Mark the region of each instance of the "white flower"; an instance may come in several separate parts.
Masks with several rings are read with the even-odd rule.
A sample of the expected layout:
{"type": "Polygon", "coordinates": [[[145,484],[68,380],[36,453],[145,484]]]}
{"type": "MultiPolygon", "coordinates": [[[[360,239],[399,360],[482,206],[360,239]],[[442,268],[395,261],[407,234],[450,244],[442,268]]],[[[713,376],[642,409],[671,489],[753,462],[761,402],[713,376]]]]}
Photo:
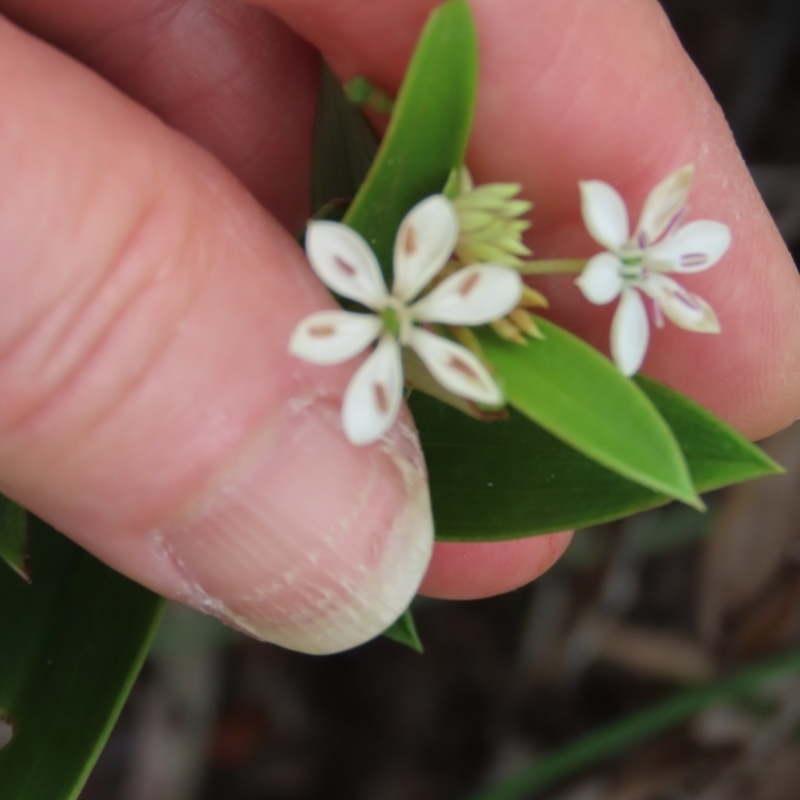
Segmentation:
{"type": "Polygon", "coordinates": [[[692,164],[675,171],[652,190],[647,198],[635,233],[630,237],[628,216],[624,202],[615,189],[600,180],[580,183],[583,217],[589,234],[608,250],[592,258],[576,282],[588,300],[597,304],[605,304],[621,296],[611,329],[611,353],[618,367],[627,376],[635,374],[643,362],[649,338],[649,325],[642,294],[649,296],[654,302],[656,325],[663,326],[662,313],[681,328],[702,333],[719,333],[720,327],[714,310],[701,298],[685,289],[664,273],[693,273],[707,269],[716,263],[730,246],[731,238],[730,229],[722,223],[703,220],[680,226],[687,212],[686,202],[694,171],[692,164]]]}
{"type": "Polygon", "coordinates": [[[412,347],[438,382],[452,393],[492,407],[502,403],[502,394],[479,359],[467,349],[416,324],[437,322],[447,325],[481,325],[501,317],[517,305],[521,294],[521,280],[517,272],[497,265],[479,264],[462,269],[446,278],[430,292],[412,305],[413,301],[443,267],[453,252],[458,234],[458,220],[452,205],[443,195],[433,195],[415,206],[402,221],[394,246],[394,279],[391,294],[387,289],[374,253],[360,235],[344,224],[325,221],[310,222],[306,236],[306,250],[313,269],[330,289],[373,310],[373,315],[336,310],[317,312],[300,321],[291,338],[289,349],[293,355],[316,364],[335,364],[352,358],[377,340],[377,346],[353,377],[344,394],[342,413],[343,428],[350,442],[360,445],[377,441],[391,426],[402,402],[403,378],[400,345],[412,347]]]}

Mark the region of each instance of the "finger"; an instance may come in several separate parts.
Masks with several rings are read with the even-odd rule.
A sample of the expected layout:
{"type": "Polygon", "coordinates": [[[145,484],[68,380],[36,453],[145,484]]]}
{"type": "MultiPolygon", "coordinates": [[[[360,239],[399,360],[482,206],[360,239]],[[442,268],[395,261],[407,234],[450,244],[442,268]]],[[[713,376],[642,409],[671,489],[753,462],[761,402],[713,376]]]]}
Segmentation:
{"type": "MultiPolygon", "coordinates": [[[[580,223],[578,180],[599,178],[613,183],[637,212],[650,188],[682,163],[695,162],[697,175],[690,200],[693,218],[716,219],[731,226],[735,242],[722,262],[706,273],[685,277],[686,286],[712,304],[722,324],[722,336],[701,336],[670,327],[656,333],[644,370],[691,395],[755,439],[783,427],[800,414],[800,279],[737,151],[717,104],[681,47],[656,0],[509,0],[501,4],[486,0],[472,0],[480,47],[481,66],[478,103],[468,158],[477,178],[520,181],[535,204],[530,242],[539,257],[573,257],[597,252],[580,223]]],[[[332,4],[316,0],[261,0],[322,50],[344,79],[359,72],[394,91],[398,87],[414,43],[429,10],[437,4],[429,0],[400,0],[378,4],[355,0],[332,4]]],[[[567,277],[541,283],[553,305],[550,316],[607,351],[611,309],[590,307],[567,277]]]]}
{"type": "Polygon", "coordinates": [[[314,50],[268,12],[233,0],[135,0],[123,3],[76,0],[67,4],[54,0],[0,0],[0,11],[39,36],[47,39],[100,73],[127,94],[156,113],[170,125],[188,135],[220,159],[291,232],[298,231],[309,214],[311,132],[320,61],[314,50]]]}
{"type": "Polygon", "coordinates": [[[215,614],[261,638],[309,652],[331,652],[373,637],[398,616],[416,591],[431,552],[432,524],[422,459],[406,418],[378,445],[356,449],[345,440],[340,423],[341,396],[355,365],[314,368],[287,355],[290,331],[306,313],[331,304],[294,241],[217,162],[66,57],[0,19],[0,300],[0,492],[16,499],[119,570],[159,592],[215,614]]]}
{"type": "MultiPolygon", "coordinates": [[[[298,191],[297,183],[306,186],[307,158],[298,166],[298,152],[307,153],[310,109],[309,75],[303,47],[277,20],[233,3],[211,4],[212,14],[190,13],[199,4],[182,2],[162,3],[134,2],[123,6],[82,2],[65,7],[50,0],[3,0],[4,9],[28,27],[84,61],[142,103],[157,111],[169,124],[189,134],[227,164],[291,230],[307,206],[306,191],[298,191]],[[264,119],[266,109],[274,116],[276,109],[297,124],[276,126],[277,131],[292,132],[288,140],[263,145],[273,119],[264,119]],[[290,83],[276,83],[274,75],[293,77],[290,83]],[[253,149],[257,155],[273,156],[272,160],[251,157],[253,149]],[[273,162],[278,163],[283,171],[276,176],[273,162]],[[289,175],[298,176],[294,185],[286,179],[289,175]],[[227,76],[234,75],[234,92],[227,76]],[[293,148],[293,154],[287,159],[286,151],[293,148]]],[[[497,559],[483,558],[485,570],[471,569],[469,582],[459,581],[458,574],[435,578],[443,559],[435,557],[428,579],[429,592],[455,596],[507,591],[534,577],[530,570],[522,575],[488,566],[498,560],[507,565],[504,548],[497,559]]],[[[546,570],[553,549],[540,538],[527,544],[528,560],[546,570]]],[[[436,552],[452,552],[453,546],[443,545],[436,552]]]]}
{"type": "Polygon", "coordinates": [[[564,554],[572,539],[572,531],[497,543],[459,543],[439,542],[435,545],[432,559],[420,589],[421,594],[432,597],[451,600],[463,600],[483,598],[514,590],[541,576],[564,554]]]}

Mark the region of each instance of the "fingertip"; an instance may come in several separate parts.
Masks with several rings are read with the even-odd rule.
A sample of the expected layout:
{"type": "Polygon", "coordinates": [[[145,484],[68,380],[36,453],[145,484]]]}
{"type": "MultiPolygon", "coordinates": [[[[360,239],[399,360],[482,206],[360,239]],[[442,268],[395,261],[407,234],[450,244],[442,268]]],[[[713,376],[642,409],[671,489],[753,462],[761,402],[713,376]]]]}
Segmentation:
{"type": "Polygon", "coordinates": [[[514,590],[540,577],[564,554],[572,539],[573,533],[568,531],[554,534],[500,542],[469,543],[439,542],[435,544],[431,561],[419,591],[423,595],[435,598],[451,600],[467,600],[484,598],[514,590]]]}
{"type": "Polygon", "coordinates": [[[151,533],[150,544],[172,566],[174,577],[167,593],[260,639],[310,654],[326,654],[352,648],[378,635],[404,611],[415,594],[429,560],[433,541],[433,526],[425,470],[413,432],[402,419],[382,441],[370,447],[353,447],[343,434],[338,403],[322,398],[308,398],[304,403],[296,399],[259,434],[228,468],[224,469],[178,515],[151,533]]]}

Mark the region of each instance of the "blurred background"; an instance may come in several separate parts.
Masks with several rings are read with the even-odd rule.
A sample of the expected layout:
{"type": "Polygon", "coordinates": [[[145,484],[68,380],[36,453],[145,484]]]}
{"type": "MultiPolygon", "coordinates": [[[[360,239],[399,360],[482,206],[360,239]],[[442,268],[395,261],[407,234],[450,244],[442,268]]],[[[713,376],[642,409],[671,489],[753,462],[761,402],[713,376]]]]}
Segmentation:
{"type": "MultiPolygon", "coordinates": [[[[786,477],[767,479],[710,496],[707,516],[675,506],[579,533],[564,559],[537,583],[501,598],[464,604],[418,600],[413,611],[427,652],[423,657],[385,638],[336,657],[313,658],[252,642],[189,610],[170,606],[155,647],[81,800],[485,800],[535,797],[576,800],[800,800],[800,662],[773,678],[765,661],[800,645],[800,425],[765,442],[766,450],[789,469],[786,477]],[[750,669],[733,687],[726,676],[750,669]]],[[[796,258],[800,247],[800,0],[662,0],[684,44],[724,108],[757,183],[796,258]]]]}

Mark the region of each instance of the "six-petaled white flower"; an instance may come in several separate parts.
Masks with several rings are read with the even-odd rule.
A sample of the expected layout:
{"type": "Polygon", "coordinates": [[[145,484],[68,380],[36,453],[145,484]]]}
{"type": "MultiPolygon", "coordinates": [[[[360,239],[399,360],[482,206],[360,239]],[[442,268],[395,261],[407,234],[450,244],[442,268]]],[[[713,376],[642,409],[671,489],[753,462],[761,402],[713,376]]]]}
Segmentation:
{"type": "Polygon", "coordinates": [[[456,271],[415,303],[415,299],[445,265],[454,250],[458,235],[458,219],[452,204],[442,195],[433,195],[415,206],[402,221],[394,246],[394,278],[392,292],[388,291],[375,255],[364,239],[347,225],[326,221],[310,222],[306,235],[306,251],[314,271],[331,290],[372,310],[372,314],[333,310],[314,313],[300,322],[289,341],[290,353],[315,364],[335,364],[350,359],[377,341],[377,346],[356,372],[345,391],[342,410],[342,426],[350,442],[361,445],[377,441],[395,420],[402,400],[403,384],[401,345],[411,347],[440,384],[453,393],[492,407],[503,401],[500,390],[478,358],[467,349],[422,327],[426,322],[460,326],[485,324],[505,315],[519,303],[522,281],[516,271],[493,264],[478,264],[456,271]]]}
{"type": "Polygon", "coordinates": [[[687,212],[686,202],[694,171],[692,164],[675,171],[652,190],[647,198],[635,233],[630,237],[628,216],[625,203],[615,189],[600,180],[580,183],[583,217],[589,234],[608,250],[591,259],[576,283],[590,302],[604,305],[621,296],[611,328],[611,350],[613,359],[624,374],[630,376],[637,372],[645,356],[649,338],[649,324],[642,293],[654,301],[656,325],[663,326],[662,313],[678,326],[691,331],[718,334],[720,327],[716,315],[706,301],[686,290],[664,273],[693,273],[708,269],[720,259],[730,245],[731,237],[728,226],[714,221],[696,221],[680,226],[687,212]]]}

